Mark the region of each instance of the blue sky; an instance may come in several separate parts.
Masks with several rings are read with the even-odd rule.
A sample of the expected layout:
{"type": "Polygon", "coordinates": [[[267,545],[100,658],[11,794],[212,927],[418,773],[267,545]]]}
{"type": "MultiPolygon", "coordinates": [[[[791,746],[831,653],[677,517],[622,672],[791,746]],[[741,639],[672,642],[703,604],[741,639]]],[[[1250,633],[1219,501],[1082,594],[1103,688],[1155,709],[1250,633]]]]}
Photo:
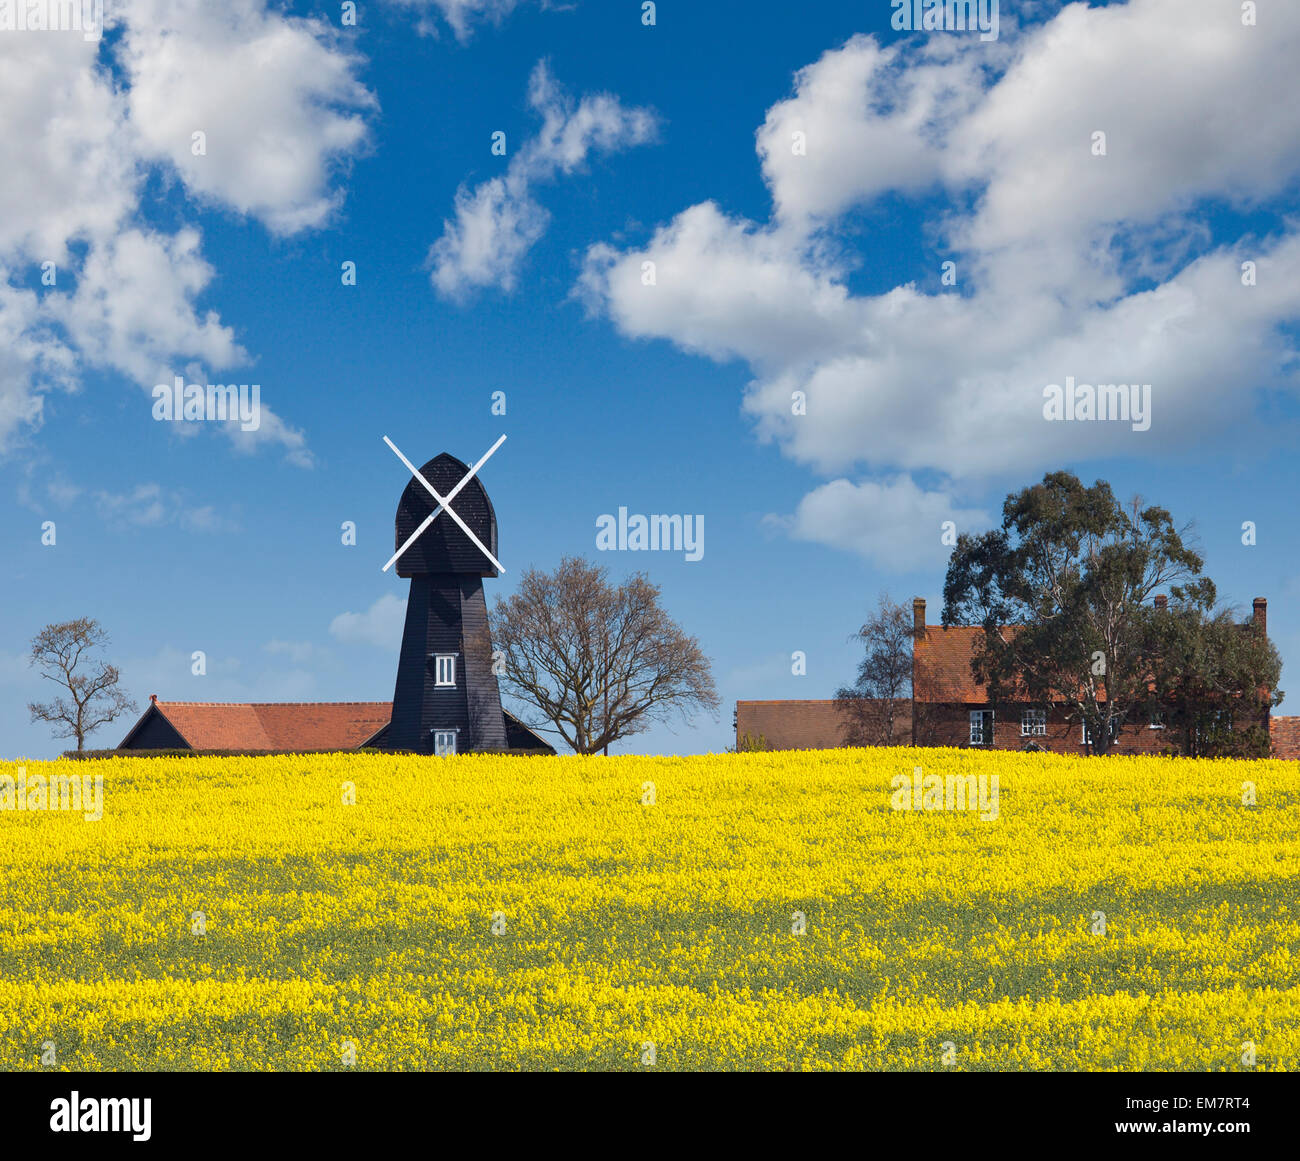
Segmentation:
{"type": "MultiPolygon", "coordinates": [[[[662,587],[665,606],[713,657],[723,713],[630,738],[624,750],[693,753],[725,747],[737,698],[828,697],[856,666],[848,637],[880,593],[926,597],[937,621],[945,560],[941,523],[976,532],[993,522],[1005,494],[1060,466],[1166,506],[1195,529],[1222,598],[1244,610],[1263,594],[1284,661],[1300,652],[1294,468],[1300,115],[1294,71],[1300,12],[1265,4],[1256,29],[1215,0],[1002,5],[1000,38],[894,32],[888,3],[822,3],[795,17],[776,3],[662,5],[648,28],[636,3],[391,2],[362,5],[357,27],[340,27],[337,6],[131,2],[100,43],[58,33],[0,33],[0,94],[13,124],[0,147],[0,570],[0,753],[41,757],[63,749],[24,709],[43,689],[25,660],[28,639],[48,621],[98,617],[136,700],[377,700],[391,698],[406,583],[381,572],[406,471],[381,442],[386,433],[417,463],[445,450],[471,462],[505,433],[509,437],[482,475],[496,506],[505,574],[486,593],[508,594],[522,569],[587,554],[619,577],[642,568],[662,587]],[[259,383],[265,422],[256,434],[153,420],[151,388],[179,373],[192,382],[259,383]],[[595,552],[596,517],[618,510],[703,515],[705,554],[595,552]],[[1069,376],[1086,383],[1151,383],[1152,424],[1045,421],[1042,388],[1069,376]],[[357,522],[357,546],[340,543],[344,520],[357,522]],[[207,653],[207,675],[191,675],[192,651],[207,653]],[[793,651],[807,653],[807,676],[791,675],[793,651]],[[41,545],[42,522],[56,522],[57,544],[41,545]],[[1256,285],[1242,285],[1241,262],[1256,262],[1256,285]],[[507,415],[492,415],[492,392],[506,392],[507,415]]],[[[93,737],[114,746],[126,720],[93,737]]]]}

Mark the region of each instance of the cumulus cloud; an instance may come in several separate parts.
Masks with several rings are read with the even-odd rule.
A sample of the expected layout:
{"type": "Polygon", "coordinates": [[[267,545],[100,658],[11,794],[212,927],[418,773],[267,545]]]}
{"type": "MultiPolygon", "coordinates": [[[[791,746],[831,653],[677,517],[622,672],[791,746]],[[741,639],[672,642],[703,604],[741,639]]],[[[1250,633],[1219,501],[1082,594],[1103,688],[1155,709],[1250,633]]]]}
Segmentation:
{"type": "MultiPolygon", "coordinates": [[[[94,43],[73,35],[0,36],[0,96],[11,130],[0,141],[0,451],[40,425],[49,391],[78,389],[85,368],[112,369],[149,391],[184,361],[219,371],[248,361],[231,328],[198,304],[215,274],[202,255],[200,233],[186,224],[167,234],[145,224],[144,189],[151,174],[177,183],[192,201],[255,218],[279,235],[322,225],[342,199],[337,179],[348,160],[366,147],[366,120],[376,101],[355,77],[360,63],[326,22],[290,17],[261,0],[241,0],[214,6],[194,0],[123,0],[108,13],[118,36],[94,43]],[[49,278],[38,295],[24,288],[36,266],[49,278]],[[206,153],[192,151],[194,132],[206,134],[206,153]]],[[[302,463],[301,433],[280,425],[289,459],[302,463]]]]}
{"type": "Polygon", "coordinates": [[[888,190],[919,191],[944,179],[947,129],[975,106],[990,52],[961,52],[947,59],[917,61],[900,46],[881,47],[871,36],[858,36],[795,74],[795,95],[772,106],[756,135],[757,150],[778,219],[799,223],[812,219],[829,219],[888,190]]]}
{"type": "Polygon", "coordinates": [[[85,256],[74,293],[56,292],[47,297],[47,310],[62,325],[89,364],[112,367],[150,390],[160,379],[169,360],[179,357],[197,359],[210,366],[225,367],[248,358],[234,339],[233,330],[221,324],[215,312],[197,313],[195,302],[211,280],[214,271],[200,255],[200,235],[188,227],[170,236],[130,228],[96,246],[85,256]]]}
{"type": "Polygon", "coordinates": [[[963,508],[948,490],[925,491],[906,475],[890,481],[854,483],[842,477],[821,486],[802,498],[793,516],[768,516],[767,522],[799,540],[810,541],[858,553],[879,565],[897,571],[941,566],[950,549],[944,545],[945,531],[958,533],[982,530],[990,523],[989,512],[976,508],[963,508]]]}
{"type": "Polygon", "coordinates": [[[395,650],[400,644],[405,621],[406,601],[392,594],[384,594],[362,613],[344,612],[335,617],[329,627],[330,634],[340,641],[351,644],[369,644],[389,650],[395,650]]]}
{"type": "Polygon", "coordinates": [[[455,196],[454,216],[444,221],[442,236],[433,244],[429,256],[434,287],[445,297],[462,298],[473,289],[496,286],[506,291],[514,290],[520,266],[528,252],[544,234],[549,222],[549,212],[533,197],[534,186],[580,171],[592,153],[610,153],[643,144],[655,138],[658,122],[652,110],[627,107],[611,94],[588,94],[576,102],[555,82],[545,61],[536,66],[529,81],[529,106],[543,117],[542,130],[514,153],[504,174],[473,187],[462,185],[455,196]]]}
{"type": "Polygon", "coordinates": [[[75,391],[77,387],[75,352],[57,334],[34,292],[16,288],[9,283],[6,270],[0,265],[0,452],[11,445],[20,430],[35,428],[42,418],[44,393],[54,389],[75,391]]]}
{"type": "Polygon", "coordinates": [[[144,156],[170,164],[191,194],[257,219],[279,234],[321,225],[337,207],[343,194],[330,183],[333,169],[355,155],[369,138],[365,115],[377,107],[376,97],[355,78],[360,63],[337,30],[320,20],[294,18],[267,7],[263,0],[234,0],[216,5],[196,0],[129,0],[124,9],[125,28],[118,56],[127,76],[126,105],[144,156]],[[195,153],[193,134],[203,133],[203,153],[195,153]]]}
{"type": "Polygon", "coordinates": [[[74,35],[8,33],[0,36],[0,103],[6,111],[7,132],[0,134],[0,258],[15,262],[65,262],[71,240],[108,237],[136,207],[138,185],[143,175],[125,107],[108,74],[97,66],[98,44],[74,35]]]}
{"type": "Polygon", "coordinates": [[[1262,238],[1207,225],[1207,205],[1273,209],[1300,176],[1300,106],[1288,98],[1287,62],[1300,50],[1300,8],[1277,13],[1269,38],[1240,26],[1238,11],[1207,0],[1135,0],[1103,9],[1074,4],[989,51],[977,41],[944,34],[887,47],[857,36],[796,74],[793,95],[771,107],[757,135],[757,153],[774,207],[768,222],[746,221],[709,202],[687,207],[638,247],[592,246],[578,283],[584,299],[629,336],[661,339],[716,360],[741,359],[754,371],[743,404],[761,438],[777,441],[787,455],[828,476],[865,468],[888,485],[837,480],[811,493],[785,527],[876,556],[886,549],[866,508],[887,502],[930,526],[948,495],[914,491],[900,473],[930,471],[975,485],[1000,473],[1036,471],[1093,456],[1179,454],[1202,437],[1248,436],[1255,389],[1296,387],[1287,329],[1300,315],[1300,285],[1287,273],[1300,258],[1300,234],[1289,224],[1262,238]],[[868,292],[850,290],[852,209],[923,194],[949,207],[930,219],[936,278],[929,288],[910,283],[868,292]],[[1080,383],[1151,383],[1152,424],[1147,432],[1117,423],[1052,423],[1043,419],[1044,388],[1072,376],[1080,383]],[[956,262],[957,288],[938,286],[939,260],[956,262]],[[1244,261],[1258,263],[1258,285],[1243,286],[1244,261]],[[1106,155],[1094,155],[1092,133],[1106,132],[1106,155]],[[864,520],[861,537],[843,522],[850,511],[864,520]],[[641,278],[646,261],[656,264],[654,286],[641,278]]]}

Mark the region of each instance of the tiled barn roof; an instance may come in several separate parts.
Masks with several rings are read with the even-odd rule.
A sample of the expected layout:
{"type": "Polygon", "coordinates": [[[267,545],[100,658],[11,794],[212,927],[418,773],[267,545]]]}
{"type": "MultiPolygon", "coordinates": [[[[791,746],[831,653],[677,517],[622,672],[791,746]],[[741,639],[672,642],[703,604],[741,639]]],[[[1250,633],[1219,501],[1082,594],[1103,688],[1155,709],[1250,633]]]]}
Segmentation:
{"type": "MultiPolygon", "coordinates": [[[[154,696],[150,706],[117,748],[124,749],[155,712],[173,727],[188,746],[195,750],[264,751],[317,751],[354,750],[369,742],[390,724],[392,702],[237,703],[161,701],[154,696]]],[[[554,752],[554,748],[528,726],[507,712],[505,716],[509,744],[513,749],[554,752]]]]}
{"type": "Polygon", "coordinates": [[[357,748],[390,720],[392,702],[272,703],[156,702],[152,704],[194,750],[345,750],[357,748]]]}
{"type": "MultiPolygon", "coordinates": [[[[754,743],[761,738],[766,748],[775,750],[836,748],[846,744],[850,721],[845,712],[835,700],[741,700],[736,703],[736,727],[738,743],[743,741],[746,733],[754,743]]],[[[895,704],[894,740],[897,745],[911,744],[912,707],[910,698],[899,698],[895,704]]],[[[878,700],[869,703],[870,726],[883,728],[883,710],[878,700]]]]}

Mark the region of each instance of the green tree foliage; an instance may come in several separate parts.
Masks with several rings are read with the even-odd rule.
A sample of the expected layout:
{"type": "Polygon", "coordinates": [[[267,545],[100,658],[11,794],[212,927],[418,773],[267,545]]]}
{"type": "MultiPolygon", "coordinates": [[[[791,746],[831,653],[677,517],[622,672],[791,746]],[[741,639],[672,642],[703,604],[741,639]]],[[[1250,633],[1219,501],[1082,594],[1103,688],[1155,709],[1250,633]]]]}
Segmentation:
{"type": "Polygon", "coordinates": [[[1267,757],[1271,749],[1265,715],[1282,701],[1283,693],[1276,688],[1281,672],[1281,659],[1270,639],[1253,623],[1240,624],[1228,609],[1216,609],[1214,585],[1206,578],[1194,584],[1174,587],[1168,609],[1149,613],[1147,654],[1151,665],[1150,712],[1163,713],[1166,727],[1177,734],[1179,746],[1186,755],[1216,757],[1267,757]]]}
{"type": "Polygon", "coordinates": [[[1123,725],[1150,709],[1152,662],[1151,600],[1155,592],[1196,580],[1204,568],[1201,556],[1183,541],[1188,530],[1177,528],[1167,509],[1120,504],[1104,480],[1087,487],[1067,471],[1046,474],[1042,482],[1006,497],[1001,527],[978,536],[960,535],[945,578],[943,624],[981,624],[986,632],[972,662],[975,677],[986,684],[994,705],[1010,700],[1064,704],[1072,718],[1085,724],[1095,753],[1109,750],[1123,725]]]}

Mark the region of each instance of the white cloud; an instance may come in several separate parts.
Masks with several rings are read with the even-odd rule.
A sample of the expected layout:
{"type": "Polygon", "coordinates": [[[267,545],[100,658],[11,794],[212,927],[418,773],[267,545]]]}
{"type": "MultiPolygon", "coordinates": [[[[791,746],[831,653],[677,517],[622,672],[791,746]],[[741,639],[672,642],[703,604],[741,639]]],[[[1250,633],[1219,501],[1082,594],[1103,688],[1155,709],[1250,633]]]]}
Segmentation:
{"type": "Polygon", "coordinates": [[[606,310],[626,335],[669,338],[682,348],[720,360],[742,358],[765,370],[812,364],[822,352],[842,347],[846,337],[860,331],[865,304],[853,301],[834,270],[805,257],[799,237],[728,217],[711,201],[684,210],[642,249],[624,254],[602,243],[590,248],[579,285],[589,302],[606,310]],[[643,263],[654,263],[655,280],[650,286],[643,277],[643,263]]]}
{"type": "Polygon", "coordinates": [[[16,439],[18,432],[39,426],[43,413],[43,393],[52,389],[75,391],[77,386],[75,354],[53,330],[34,292],[9,285],[4,268],[0,266],[0,452],[16,439]]]}
{"type": "Polygon", "coordinates": [[[767,517],[768,522],[797,538],[855,552],[892,571],[942,566],[950,550],[943,542],[944,523],[951,521],[956,533],[981,531],[990,525],[990,516],[986,511],[961,507],[948,490],[924,491],[906,475],[890,481],[853,483],[846,479],[833,480],[803,497],[792,517],[767,517]]]}
{"type": "Polygon", "coordinates": [[[175,358],[197,359],[210,366],[221,369],[247,359],[229,327],[222,326],[215,312],[196,313],[195,301],[212,279],[213,270],[199,253],[200,237],[195,229],[183,229],[171,236],[130,229],[92,249],[81,268],[74,293],[51,293],[46,302],[51,316],[61,323],[88,363],[115,368],[146,389],[171,379],[165,368],[175,358]]]}
{"type": "Polygon", "coordinates": [[[894,505],[903,522],[932,521],[948,493],[923,492],[900,474],[928,470],[971,482],[1102,456],[1180,455],[1202,438],[1250,440],[1255,389],[1297,386],[1284,328],[1300,317],[1300,284],[1288,274],[1300,260],[1300,235],[1293,226],[1273,237],[1215,236],[1211,244],[1204,204],[1268,205],[1300,176],[1300,105],[1290,98],[1289,61],[1300,51],[1300,8],[1277,11],[1268,38],[1240,25],[1237,9],[1205,0],[1135,0],[1101,9],[1075,4],[984,56],[977,40],[944,35],[887,50],[859,36],[797,73],[794,96],[772,107],[756,140],[774,211],[767,224],[731,217],[712,202],[691,206],[657,229],[644,247],[590,247],[578,287],[586,301],[630,337],[660,338],[717,360],[740,358],[754,370],[743,404],[762,438],[777,441],[786,454],[828,476],[864,467],[889,485],[838,480],[810,494],[787,526],[797,534],[900,560],[872,504],[894,505]],[[949,212],[930,221],[937,252],[932,289],[906,283],[876,292],[850,291],[845,213],[889,194],[908,198],[922,191],[948,195],[949,212]],[[1043,417],[1043,389],[1070,376],[1083,383],[1151,383],[1151,430],[1115,423],[1048,423],[1043,417]],[[958,289],[938,288],[941,259],[957,262],[958,289]],[[1258,286],[1243,287],[1240,266],[1247,258],[1259,264],[1258,286]],[[1108,133],[1108,156],[1091,155],[1092,130],[1108,133]],[[807,133],[806,157],[789,148],[795,129],[807,133]],[[646,261],[656,263],[655,285],[641,279],[646,261]],[[806,397],[806,415],[792,405],[797,391],[806,397]]]}
{"type": "MultiPolygon", "coordinates": [[[[195,0],[123,0],[107,13],[121,36],[96,42],[55,34],[0,36],[0,97],[10,129],[0,140],[0,451],[41,425],[44,394],[77,389],[83,367],[111,368],[147,388],[170,378],[172,366],[190,360],[219,370],[248,360],[229,326],[197,304],[213,278],[194,228],[183,226],[168,235],[145,226],[141,198],[150,174],[178,179],[190,198],[255,218],[280,235],[323,224],[341,200],[338,171],[367,144],[366,118],[377,105],[355,76],[361,62],[327,22],[290,17],[259,0],[212,5],[195,0]],[[37,295],[21,287],[42,262],[58,280],[37,295]],[[195,157],[190,145],[196,129],[207,133],[207,156],[195,157]]],[[[292,462],[309,462],[300,431],[275,426],[292,462]]]]}
{"type": "Polygon", "coordinates": [[[450,27],[460,41],[469,39],[474,24],[482,22],[501,23],[519,5],[519,0],[387,0],[394,6],[418,12],[417,29],[421,34],[435,36],[439,34],[439,17],[450,27]]]}
{"type": "Polygon", "coordinates": [[[757,149],[778,218],[794,222],[833,217],[888,190],[915,191],[939,182],[944,175],[945,131],[973,104],[979,92],[980,66],[989,56],[988,46],[947,59],[914,61],[899,46],[881,47],[872,36],[857,36],[794,75],[795,96],[772,106],[757,134],[757,149]]]}
{"type": "Polygon", "coordinates": [[[335,617],[329,627],[330,634],[340,641],[351,644],[370,644],[389,650],[396,650],[400,643],[405,621],[406,601],[392,594],[385,594],[375,601],[365,613],[344,612],[335,617]]]}
{"type": "Polygon", "coordinates": [[[96,505],[101,515],[107,519],[140,526],[158,525],[166,521],[168,513],[163,501],[163,493],[160,485],[154,483],[139,485],[127,492],[115,493],[100,491],[95,494],[96,505]]]}
{"type": "Polygon", "coordinates": [[[278,234],[322,225],[342,200],[331,179],[333,169],[363,148],[369,135],[364,115],[378,107],[374,95],[355,78],[360,62],[340,32],[321,20],[292,18],[267,7],[263,0],[232,0],[216,5],[197,0],[129,0],[124,10],[126,27],[119,55],[130,81],[125,100],[144,155],[171,164],[191,193],[259,219],[278,234]],[[204,133],[206,153],[194,155],[193,133],[204,133]]]}
{"type": "Polygon", "coordinates": [[[509,292],[516,286],[516,273],[528,251],[543,235],[549,221],[549,213],[527,194],[527,183],[496,177],[474,188],[460,186],[455,197],[455,218],[444,222],[444,235],[431,247],[432,282],[440,293],[449,297],[463,296],[469,288],[496,285],[509,292]]]}
{"type": "Polygon", "coordinates": [[[544,60],[535,67],[529,83],[529,106],[544,117],[542,129],[513,155],[504,174],[472,188],[463,184],[456,193],[454,218],[445,220],[443,234],[429,250],[433,286],[445,297],[462,298],[473,289],[494,286],[513,291],[523,259],[545,232],[550,216],[531,194],[534,185],[577,172],[593,152],[613,152],[649,142],[657,132],[657,119],[649,109],[625,107],[609,94],[587,95],[575,103],[552,78],[544,60]]]}
{"type": "Polygon", "coordinates": [[[244,430],[241,421],[233,420],[220,424],[221,430],[233,443],[237,451],[249,455],[266,445],[278,445],[285,448],[285,461],[301,468],[313,468],[316,460],[308,448],[305,433],[284,421],[265,401],[259,404],[259,426],[252,430],[244,430]]]}
{"type": "Polygon", "coordinates": [[[96,65],[97,44],[74,35],[6,33],[0,36],[0,107],[4,107],[7,131],[0,135],[0,260],[27,263],[50,261],[65,264],[71,240],[108,237],[134,210],[142,171],[124,106],[107,73],[96,65]]]}
{"type": "Polygon", "coordinates": [[[97,491],[92,495],[95,507],[102,519],[121,525],[147,527],[175,524],[190,531],[209,532],[237,530],[236,522],[210,505],[195,505],[184,496],[155,482],[149,482],[121,492],[97,491]]]}

